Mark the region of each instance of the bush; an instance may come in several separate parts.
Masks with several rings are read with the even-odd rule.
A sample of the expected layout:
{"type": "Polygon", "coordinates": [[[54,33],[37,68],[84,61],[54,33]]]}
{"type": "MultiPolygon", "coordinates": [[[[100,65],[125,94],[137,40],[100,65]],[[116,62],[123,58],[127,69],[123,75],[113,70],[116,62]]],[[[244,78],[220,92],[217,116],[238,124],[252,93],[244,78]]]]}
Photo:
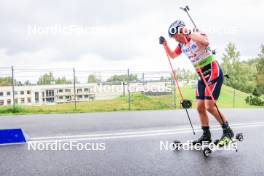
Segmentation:
{"type": "Polygon", "coordinates": [[[245,100],[247,104],[259,106],[263,106],[264,105],[264,101],[261,97],[261,93],[259,89],[257,88],[259,87],[255,88],[254,89],[252,93],[252,95],[248,96],[247,96],[245,100]]]}
{"type": "Polygon", "coordinates": [[[260,90],[259,92],[259,89],[255,88],[252,94],[254,95],[252,96],[259,97],[261,96],[260,90]]]}
{"type": "Polygon", "coordinates": [[[17,106],[13,107],[14,106],[8,106],[10,107],[6,107],[0,108],[0,113],[4,113],[2,114],[7,113],[20,113],[26,111],[21,107],[17,106]]]}
{"type": "Polygon", "coordinates": [[[263,101],[260,97],[254,96],[250,96],[252,95],[248,96],[245,100],[247,104],[259,106],[264,106],[264,99],[263,101]]]}

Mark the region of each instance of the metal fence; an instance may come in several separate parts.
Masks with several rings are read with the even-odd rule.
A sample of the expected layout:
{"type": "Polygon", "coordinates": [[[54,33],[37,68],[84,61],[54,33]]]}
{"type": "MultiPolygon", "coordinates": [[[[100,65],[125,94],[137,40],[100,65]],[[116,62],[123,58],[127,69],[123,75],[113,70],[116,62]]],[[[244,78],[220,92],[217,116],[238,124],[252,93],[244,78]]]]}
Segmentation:
{"type": "MultiPolygon", "coordinates": [[[[21,68],[20,67],[0,67],[0,106],[44,106],[61,105],[66,104],[75,110],[82,109],[89,109],[93,111],[134,110],[161,109],[169,109],[180,108],[178,91],[176,89],[175,83],[172,79],[170,71],[161,71],[157,72],[147,71],[134,71],[129,69],[119,70],[96,70],[92,71],[86,70],[80,70],[73,68],[35,68],[27,67],[21,68]]],[[[178,81],[183,90],[185,96],[189,99],[195,100],[195,91],[196,81],[182,79],[178,81]]],[[[236,103],[235,92],[233,94],[233,102],[232,106],[235,107],[236,103]]]]}

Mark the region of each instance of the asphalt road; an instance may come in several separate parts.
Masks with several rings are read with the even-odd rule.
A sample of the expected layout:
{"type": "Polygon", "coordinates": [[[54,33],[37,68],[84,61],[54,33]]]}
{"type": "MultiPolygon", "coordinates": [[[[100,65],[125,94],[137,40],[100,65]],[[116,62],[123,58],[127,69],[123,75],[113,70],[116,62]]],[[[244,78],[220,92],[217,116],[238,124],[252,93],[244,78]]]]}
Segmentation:
{"type": "MultiPolygon", "coordinates": [[[[181,110],[161,111],[123,112],[99,113],[66,114],[60,115],[34,115],[12,116],[0,116],[0,128],[21,128],[26,131],[30,138],[29,144],[19,145],[10,145],[0,146],[0,176],[11,176],[16,175],[23,176],[36,175],[45,176],[49,175],[64,176],[94,175],[98,176],[111,175],[120,176],[135,175],[139,176],[148,175],[160,175],[164,176],[175,175],[189,175],[194,176],[201,175],[219,175],[260,176],[264,175],[264,132],[264,109],[226,109],[222,111],[229,117],[229,121],[235,132],[243,132],[245,140],[238,145],[239,152],[231,151],[218,151],[214,153],[208,158],[204,158],[201,151],[177,151],[161,148],[161,144],[170,143],[176,139],[185,141],[197,138],[200,134],[198,117],[195,111],[191,109],[190,114],[197,132],[196,137],[191,132],[185,112],[181,110]],[[88,150],[78,148],[76,145],[70,150],[55,148],[46,145],[57,143],[59,147],[64,144],[77,144],[80,146],[88,146],[88,150]],[[33,145],[40,147],[35,150],[31,149],[33,145]],[[45,145],[47,148],[40,148],[45,145]]],[[[217,138],[221,136],[221,130],[218,126],[215,120],[211,118],[213,138],[217,138]]]]}

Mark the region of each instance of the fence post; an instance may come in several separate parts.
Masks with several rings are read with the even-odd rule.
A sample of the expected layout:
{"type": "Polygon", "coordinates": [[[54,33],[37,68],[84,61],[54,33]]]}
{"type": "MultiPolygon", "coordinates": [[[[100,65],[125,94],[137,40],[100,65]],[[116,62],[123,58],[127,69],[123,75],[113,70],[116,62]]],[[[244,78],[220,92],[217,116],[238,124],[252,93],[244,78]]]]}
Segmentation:
{"type": "Polygon", "coordinates": [[[171,76],[171,80],[173,84],[173,98],[174,104],[174,108],[176,108],[176,88],[175,81],[171,76]]]}
{"type": "Polygon", "coordinates": [[[14,83],[15,85],[14,80],[14,68],[15,67],[11,66],[12,80],[12,92],[13,104],[13,108],[15,108],[15,90],[14,83]]]}
{"type": "Polygon", "coordinates": [[[128,110],[131,110],[131,103],[130,90],[130,86],[129,88],[130,84],[129,86],[130,72],[128,68],[127,72],[127,76],[128,76],[127,80],[127,84],[128,98],[128,110]]]}
{"type": "Polygon", "coordinates": [[[145,95],[145,75],[143,71],[142,76],[142,81],[143,91],[143,95],[145,95]]]}
{"type": "Polygon", "coordinates": [[[125,96],[125,81],[123,79],[122,84],[123,92],[123,96],[125,96]]]}
{"type": "Polygon", "coordinates": [[[143,71],[142,76],[142,81],[144,87],[145,84],[145,76],[143,71]]]}
{"type": "Polygon", "coordinates": [[[235,93],[235,89],[233,89],[233,108],[235,108],[235,95],[236,97],[235,93]]]}
{"type": "Polygon", "coordinates": [[[77,109],[76,98],[76,81],[75,68],[73,68],[73,79],[74,93],[74,99],[75,111],[77,109]]]}

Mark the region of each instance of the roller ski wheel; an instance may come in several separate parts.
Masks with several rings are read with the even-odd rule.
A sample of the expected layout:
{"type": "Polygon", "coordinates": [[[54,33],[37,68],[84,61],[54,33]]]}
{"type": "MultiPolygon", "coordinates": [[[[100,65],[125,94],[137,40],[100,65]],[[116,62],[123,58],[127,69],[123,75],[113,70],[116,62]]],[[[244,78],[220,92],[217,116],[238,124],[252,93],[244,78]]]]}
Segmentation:
{"type": "Polygon", "coordinates": [[[236,139],[241,142],[243,141],[243,134],[242,133],[238,133],[237,135],[236,133],[236,139]]]}
{"type": "Polygon", "coordinates": [[[212,151],[210,148],[206,147],[203,151],[204,158],[205,156],[206,158],[210,156],[209,155],[213,152],[212,151]]]}
{"type": "Polygon", "coordinates": [[[182,146],[182,145],[181,141],[177,140],[173,141],[173,142],[175,150],[180,150],[182,146]]]}

